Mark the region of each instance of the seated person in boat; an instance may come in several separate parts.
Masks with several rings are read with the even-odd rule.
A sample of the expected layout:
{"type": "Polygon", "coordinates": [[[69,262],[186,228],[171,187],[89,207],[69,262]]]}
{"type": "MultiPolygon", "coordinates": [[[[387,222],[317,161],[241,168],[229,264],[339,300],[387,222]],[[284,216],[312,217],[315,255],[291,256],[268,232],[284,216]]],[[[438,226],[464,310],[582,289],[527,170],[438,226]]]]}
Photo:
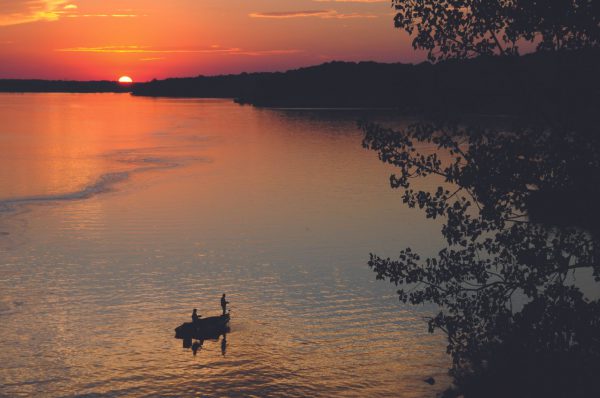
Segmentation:
{"type": "Polygon", "coordinates": [[[193,325],[198,323],[201,316],[202,315],[197,314],[197,309],[193,309],[192,318],[193,325]]]}

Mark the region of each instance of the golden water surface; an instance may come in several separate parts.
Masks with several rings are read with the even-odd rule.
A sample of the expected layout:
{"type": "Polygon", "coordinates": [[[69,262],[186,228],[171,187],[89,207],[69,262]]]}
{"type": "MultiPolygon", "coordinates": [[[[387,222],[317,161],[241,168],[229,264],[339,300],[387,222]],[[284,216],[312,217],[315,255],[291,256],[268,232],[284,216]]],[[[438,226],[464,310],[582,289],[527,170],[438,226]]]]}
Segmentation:
{"type": "Polygon", "coordinates": [[[433,397],[447,385],[444,336],[427,334],[424,318],[434,312],[433,308],[404,306],[397,301],[394,286],[377,280],[366,264],[369,252],[392,257],[408,245],[428,255],[440,247],[439,226],[402,204],[399,192],[389,189],[388,177],[392,170],[360,145],[362,136],[355,123],[359,117],[370,116],[391,123],[405,123],[383,114],[369,115],[355,111],[273,110],[239,106],[228,100],[183,100],[138,98],[123,94],[2,94],[0,102],[0,396],[354,396],[433,397]],[[174,337],[174,328],[188,320],[194,307],[204,316],[219,314],[219,297],[224,291],[231,303],[232,319],[226,342],[207,341],[195,355],[174,337]],[[429,375],[437,378],[434,387],[422,382],[429,375]]]}

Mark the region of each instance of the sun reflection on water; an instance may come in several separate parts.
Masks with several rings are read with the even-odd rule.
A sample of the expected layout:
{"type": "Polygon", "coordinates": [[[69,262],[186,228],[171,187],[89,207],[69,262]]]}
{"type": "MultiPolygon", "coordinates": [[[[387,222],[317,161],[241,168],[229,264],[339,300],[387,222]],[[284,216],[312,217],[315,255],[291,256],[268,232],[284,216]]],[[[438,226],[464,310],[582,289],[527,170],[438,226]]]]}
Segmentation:
{"type": "Polygon", "coordinates": [[[11,396],[47,395],[164,396],[388,396],[421,397],[443,389],[448,361],[442,336],[427,334],[423,318],[432,308],[406,308],[397,303],[393,287],[376,282],[365,264],[369,251],[394,253],[400,246],[418,246],[425,252],[437,246],[431,237],[440,225],[422,223],[418,213],[402,208],[399,197],[385,186],[390,171],[360,147],[360,134],[355,128],[355,116],[339,114],[306,115],[242,107],[226,101],[160,100],[135,98],[124,95],[28,95],[20,97],[0,96],[2,114],[16,126],[5,139],[11,151],[21,155],[0,158],[3,196],[0,200],[78,192],[107,173],[129,172],[128,178],[84,198],[24,204],[27,213],[1,216],[0,225],[21,243],[13,244],[0,235],[0,394],[11,396]],[[199,308],[204,317],[220,313],[219,298],[224,291],[231,302],[232,318],[224,356],[220,341],[206,341],[195,355],[174,337],[174,327],[189,320],[192,308],[199,308]],[[432,387],[422,381],[431,375],[441,382],[432,387]]]}

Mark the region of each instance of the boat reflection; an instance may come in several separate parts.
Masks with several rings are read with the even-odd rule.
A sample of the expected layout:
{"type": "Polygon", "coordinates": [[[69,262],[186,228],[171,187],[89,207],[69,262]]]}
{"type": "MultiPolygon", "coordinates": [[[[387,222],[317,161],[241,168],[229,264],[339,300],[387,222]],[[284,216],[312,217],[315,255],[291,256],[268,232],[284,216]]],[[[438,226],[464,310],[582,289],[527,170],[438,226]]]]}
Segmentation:
{"type": "Polygon", "coordinates": [[[221,353],[224,357],[226,355],[227,345],[227,333],[231,330],[227,327],[225,331],[221,334],[214,336],[214,335],[203,337],[205,336],[200,336],[201,338],[197,339],[194,337],[185,337],[181,338],[183,342],[183,348],[190,349],[192,350],[194,356],[202,349],[206,340],[211,340],[217,342],[221,338],[221,353]]]}

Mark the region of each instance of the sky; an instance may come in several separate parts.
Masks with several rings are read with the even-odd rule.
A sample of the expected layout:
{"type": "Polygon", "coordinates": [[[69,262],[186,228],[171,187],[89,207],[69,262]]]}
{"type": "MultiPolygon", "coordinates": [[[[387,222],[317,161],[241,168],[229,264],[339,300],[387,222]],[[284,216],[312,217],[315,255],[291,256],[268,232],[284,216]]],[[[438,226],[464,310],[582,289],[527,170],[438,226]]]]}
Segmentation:
{"type": "Polygon", "coordinates": [[[136,82],[157,78],[284,70],[336,60],[350,61],[419,62],[426,58],[424,53],[412,49],[410,36],[393,26],[394,11],[389,0],[106,0],[0,0],[0,78],[26,78],[92,80],[114,80],[123,75],[131,76],[136,82]]]}

